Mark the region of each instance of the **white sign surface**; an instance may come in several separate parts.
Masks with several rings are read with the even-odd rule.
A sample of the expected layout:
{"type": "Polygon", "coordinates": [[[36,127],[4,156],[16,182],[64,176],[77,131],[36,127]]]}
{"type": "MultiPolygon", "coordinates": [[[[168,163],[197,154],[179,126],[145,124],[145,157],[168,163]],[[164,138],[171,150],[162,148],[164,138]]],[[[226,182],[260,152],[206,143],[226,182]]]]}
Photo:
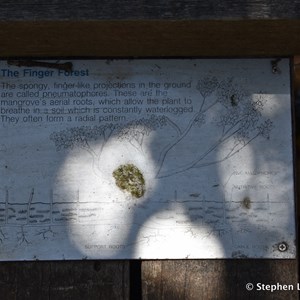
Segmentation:
{"type": "Polygon", "coordinates": [[[126,59],[120,60],[72,60],[73,70],[55,69],[51,61],[47,69],[32,63],[0,61],[0,94],[1,98],[0,133],[0,260],[25,260],[163,258],[295,258],[295,236],[290,73],[289,60],[255,59],[206,60],[198,59],[126,59]]]}

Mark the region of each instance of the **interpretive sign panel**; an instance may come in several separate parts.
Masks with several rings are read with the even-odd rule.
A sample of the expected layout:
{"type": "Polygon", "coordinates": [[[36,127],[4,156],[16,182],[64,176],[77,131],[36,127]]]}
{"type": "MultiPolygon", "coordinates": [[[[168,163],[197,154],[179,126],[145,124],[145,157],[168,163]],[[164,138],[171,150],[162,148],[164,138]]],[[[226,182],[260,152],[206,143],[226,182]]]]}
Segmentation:
{"type": "Polygon", "coordinates": [[[290,71],[288,59],[123,59],[119,60],[73,60],[67,69],[53,62],[0,62],[1,129],[0,152],[1,183],[0,188],[0,260],[25,260],[163,258],[295,258],[295,235],[290,71]]]}

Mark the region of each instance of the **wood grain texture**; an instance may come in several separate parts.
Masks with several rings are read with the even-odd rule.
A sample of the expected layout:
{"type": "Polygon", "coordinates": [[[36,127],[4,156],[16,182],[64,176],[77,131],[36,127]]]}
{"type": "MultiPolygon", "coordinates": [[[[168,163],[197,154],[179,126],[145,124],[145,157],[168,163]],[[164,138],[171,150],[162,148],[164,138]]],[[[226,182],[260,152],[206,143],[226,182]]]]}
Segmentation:
{"type": "Polygon", "coordinates": [[[67,300],[76,300],[89,299],[87,300],[101,299],[124,300],[129,299],[129,263],[124,261],[62,261],[60,262],[9,262],[0,264],[0,298],[4,300],[20,299],[25,300],[40,300],[58,300],[62,299],[67,300]]]}
{"type": "Polygon", "coordinates": [[[0,57],[26,57],[30,56],[51,57],[134,57],[139,56],[144,57],[197,56],[214,57],[219,56],[234,57],[257,56],[287,56],[300,53],[300,20],[296,21],[114,21],[70,22],[0,22],[0,57]]]}
{"type": "Polygon", "coordinates": [[[142,262],[142,287],[144,300],[197,300],[202,299],[209,300],[214,299],[219,300],[262,299],[266,300],[271,299],[283,300],[290,299],[298,299],[297,284],[297,260],[187,260],[166,260],[164,261],[146,261],[142,262]],[[285,284],[294,284],[295,291],[277,291],[272,293],[269,291],[247,291],[245,286],[248,282],[255,284],[257,283],[274,284],[278,283],[285,284]]]}
{"type": "Polygon", "coordinates": [[[139,20],[150,19],[204,19],[208,20],[227,19],[272,19],[277,18],[286,19],[299,18],[300,14],[300,0],[225,0],[206,1],[202,0],[183,0],[179,1],[171,0],[116,0],[112,1],[108,0],[97,1],[91,0],[75,0],[71,2],[67,0],[42,0],[33,0],[21,1],[5,0],[1,1],[0,12],[0,18],[3,20],[92,20],[115,19],[139,20]]]}

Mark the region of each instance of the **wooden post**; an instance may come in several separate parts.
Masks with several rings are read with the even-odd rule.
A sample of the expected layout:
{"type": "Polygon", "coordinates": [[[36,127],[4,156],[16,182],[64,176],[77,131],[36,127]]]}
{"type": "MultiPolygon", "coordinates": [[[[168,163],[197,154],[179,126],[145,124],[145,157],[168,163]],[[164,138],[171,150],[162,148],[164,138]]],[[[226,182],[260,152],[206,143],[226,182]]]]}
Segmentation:
{"type": "Polygon", "coordinates": [[[16,299],[47,299],[51,300],[60,299],[113,299],[117,300],[122,299],[129,299],[129,263],[125,261],[58,261],[52,262],[37,261],[33,262],[2,262],[0,265],[0,289],[1,299],[9,300],[16,299]]]}
{"type": "Polygon", "coordinates": [[[243,260],[175,260],[153,261],[144,261],[142,264],[142,291],[144,300],[152,300],[157,299],[174,300],[223,299],[221,300],[242,299],[298,299],[297,282],[297,265],[295,260],[243,260]],[[266,291],[249,291],[245,288],[247,283],[251,283],[255,285],[258,283],[269,284],[291,284],[296,289],[292,291],[278,291],[274,292],[266,291]]]}

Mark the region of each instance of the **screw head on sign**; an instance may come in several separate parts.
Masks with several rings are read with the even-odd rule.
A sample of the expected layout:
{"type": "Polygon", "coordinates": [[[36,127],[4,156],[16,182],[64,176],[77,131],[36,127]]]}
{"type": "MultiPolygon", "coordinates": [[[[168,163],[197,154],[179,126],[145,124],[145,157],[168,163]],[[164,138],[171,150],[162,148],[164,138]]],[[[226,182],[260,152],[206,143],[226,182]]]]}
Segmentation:
{"type": "Polygon", "coordinates": [[[284,252],[287,251],[288,247],[287,243],[283,242],[282,242],[278,244],[278,249],[280,252],[284,252]]]}

